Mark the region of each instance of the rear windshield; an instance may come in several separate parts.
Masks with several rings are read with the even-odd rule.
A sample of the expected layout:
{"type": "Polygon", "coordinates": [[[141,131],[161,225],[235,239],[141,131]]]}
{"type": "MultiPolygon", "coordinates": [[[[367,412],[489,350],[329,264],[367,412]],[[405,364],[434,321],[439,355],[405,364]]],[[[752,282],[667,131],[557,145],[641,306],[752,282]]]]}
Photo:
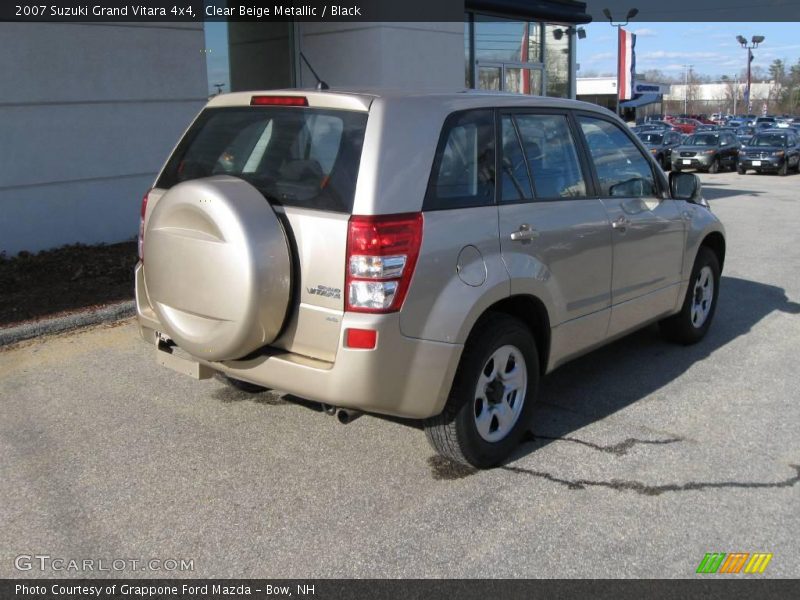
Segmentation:
{"type": "Polygon", "coordinates": [[[293,107],[236,107],[206,109],[197,119],[170,159],[157,184],[158,188],[167,188],[184,181],[217,175],[227,175],[244,179],[260,191],[271,204],[302,207],[339,212],[351,212],[367,118],[366,113],[293,107]]]}
{"type": "Polygon", "coordinates": [[[653,144],[660,144],[663,139],[663,134],[659,133],[651,133],[639,133],[638,136],[643,142],[653,144]]]}

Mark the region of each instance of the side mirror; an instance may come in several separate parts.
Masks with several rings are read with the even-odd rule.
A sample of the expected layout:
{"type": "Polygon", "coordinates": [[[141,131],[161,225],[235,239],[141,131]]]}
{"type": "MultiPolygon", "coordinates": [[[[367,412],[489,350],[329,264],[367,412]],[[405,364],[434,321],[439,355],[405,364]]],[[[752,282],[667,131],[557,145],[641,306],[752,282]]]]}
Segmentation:
{"type": "Polygon", "coordinates": [[[702,203],[702,192],[701,183],[698,177],[694,174],[682,172],[676,172],[672,171],[669,176],[669,180],[670,194],[673,199],[684,200],[696,203],[702,203]]]}

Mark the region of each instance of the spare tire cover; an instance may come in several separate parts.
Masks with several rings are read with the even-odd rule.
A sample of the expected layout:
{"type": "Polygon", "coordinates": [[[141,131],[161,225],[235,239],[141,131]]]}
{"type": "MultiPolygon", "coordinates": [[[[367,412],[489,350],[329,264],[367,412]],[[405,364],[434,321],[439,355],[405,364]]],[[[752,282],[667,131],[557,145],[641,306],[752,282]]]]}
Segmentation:
{"type": "Polygon", "coordinates": [[[149,299],[165,331],[181,348],[198,357],[213,361],[239,358],[273,341],[280,331],[286,318],[291,294],[291,264],[287,238],[282,225],[266,199],[248,182],[229,176],[218,176],[180,183],[167,191],[152,210],[144,235],[144,279],[149,299]]]}

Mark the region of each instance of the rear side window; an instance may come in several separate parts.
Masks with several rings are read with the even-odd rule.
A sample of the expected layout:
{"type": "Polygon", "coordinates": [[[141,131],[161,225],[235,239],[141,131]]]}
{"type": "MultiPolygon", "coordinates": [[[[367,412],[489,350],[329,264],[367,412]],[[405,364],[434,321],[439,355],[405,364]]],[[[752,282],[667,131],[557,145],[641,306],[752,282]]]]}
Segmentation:
{"type": "Polygon", "coordinates": [[[514,202],[529,200],[533,197],[531,184],[527,164],[517,132],[516,127],[510,115],[503,115],[501,123],[502,128],[501,179],[501,202],[514,202]]]}
{"type": "Polygon", "coordinates": [[[246,180],[255,187],[273,204],[311,208],[340,212],[351,212],[367,118],[366,113],[291,107],[238,107],[205,109],[174,152],[156,186],[167,189],[183,181],[218,175],[229,175],[246,180]]]}
{"type": "Polygon", "coordinates": [[[648,197],[657,195],[657,188],[650,162],[639,150],[634,143],[617,125],[599,118],[580,116],[578,119],[589,149],[596,171],[600,187],[599,191],[601,196],[612,197],[616,196],[629,197],[648,197]]]}
{"type": "Polygon", "coordinates": [[[445,122],[438,146],[429,182],[424,205],[425,209],[445,209],[489,205],[494,202],[495,173],[494,123],[493,110],[477,110],[455,113],[449,116],[445,122]]]}

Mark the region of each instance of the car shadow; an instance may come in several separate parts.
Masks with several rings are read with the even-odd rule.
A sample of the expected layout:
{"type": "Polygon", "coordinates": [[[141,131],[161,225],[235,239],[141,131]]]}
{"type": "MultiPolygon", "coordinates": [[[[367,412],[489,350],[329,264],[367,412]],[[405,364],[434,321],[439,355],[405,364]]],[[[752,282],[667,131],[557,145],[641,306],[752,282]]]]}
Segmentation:
{"type": "MultiPolygon", "coordinates": [[[[543,379],[533,422],[532,437],[515,452],[511,459],[515,460],[554,441],[570,437],[571,433],[621,410],[655,392],[683,374],[693,365],[707,358],[717,350],[749,332],[761,320],[774,311],[800,315],[800,304],[789,300],[783,288],[733,277],[722,277],[719,304],[711,327],[706,337],[700,343],[690,346],[675,345],[663,341],[655,324],[564,365],[543,379]]],[[[680,437],[658,440],[637,440],[631,438],[612,446],[598,446],[572,438],[568,440],[590,446],[602,451],[623,454],[635,443],[663,444],[680,442],[680,437]]]]}
{"type": "Polygon", "coordinates": [[[765,194],[759,191],[730,188],[730,184],[716,183],[710,183],[702,182],[702,190],[703,196],[706,200],[713,201],[739,196],[745,196],[758,197],[765,194]]]}
{"type": "MultiPolygon", "coordinates": [[[[684,346],[664,342],[656,325],[651,325],[566,364],[544,377],[541,383],[531,430],[526,438],[500,468],[510,471],[542,478],[576,489],[592,486],[602,486],[649,495],[710,487],[785,487],[800,484],[800,465],[790,465],[797,472],[788,479],[774,483],[744,482],[696,482],[651,486],[636,482],[568,481],[545,472],[532,471],[515,464],[518,460],[555,441],[565,441],[589,447],[597,451],[623,456],[637,444],[666,445],[683,442],[683,437],[667,434],[655,439],[638,439],[629,437],[614,444],[602,445],[574,437],[572,433],[601,420],[645,398],[676,379],[697,363],[711,356],[714,352],[747,333],[764,318],[774,312],[800,314],[800,303],[789,300],[783,288],[734,277],[721,277],[719,302],[713,323],[706,337],[699,344],[684,346]]],[[[296,405],[318,413],[324,412],[323,404],[269,390],[255,395],[224,386],[213,393],[214,398],[226,404],[250,401],[265,406],[296,405]]],[[[453,480],[477,474],[477,470],[435,455],[428,458],[432,477],[437,480],[453,480]]],[[[423,429],[423,421],[376,414],[372,416],[410,428],[423,429]]]]}

